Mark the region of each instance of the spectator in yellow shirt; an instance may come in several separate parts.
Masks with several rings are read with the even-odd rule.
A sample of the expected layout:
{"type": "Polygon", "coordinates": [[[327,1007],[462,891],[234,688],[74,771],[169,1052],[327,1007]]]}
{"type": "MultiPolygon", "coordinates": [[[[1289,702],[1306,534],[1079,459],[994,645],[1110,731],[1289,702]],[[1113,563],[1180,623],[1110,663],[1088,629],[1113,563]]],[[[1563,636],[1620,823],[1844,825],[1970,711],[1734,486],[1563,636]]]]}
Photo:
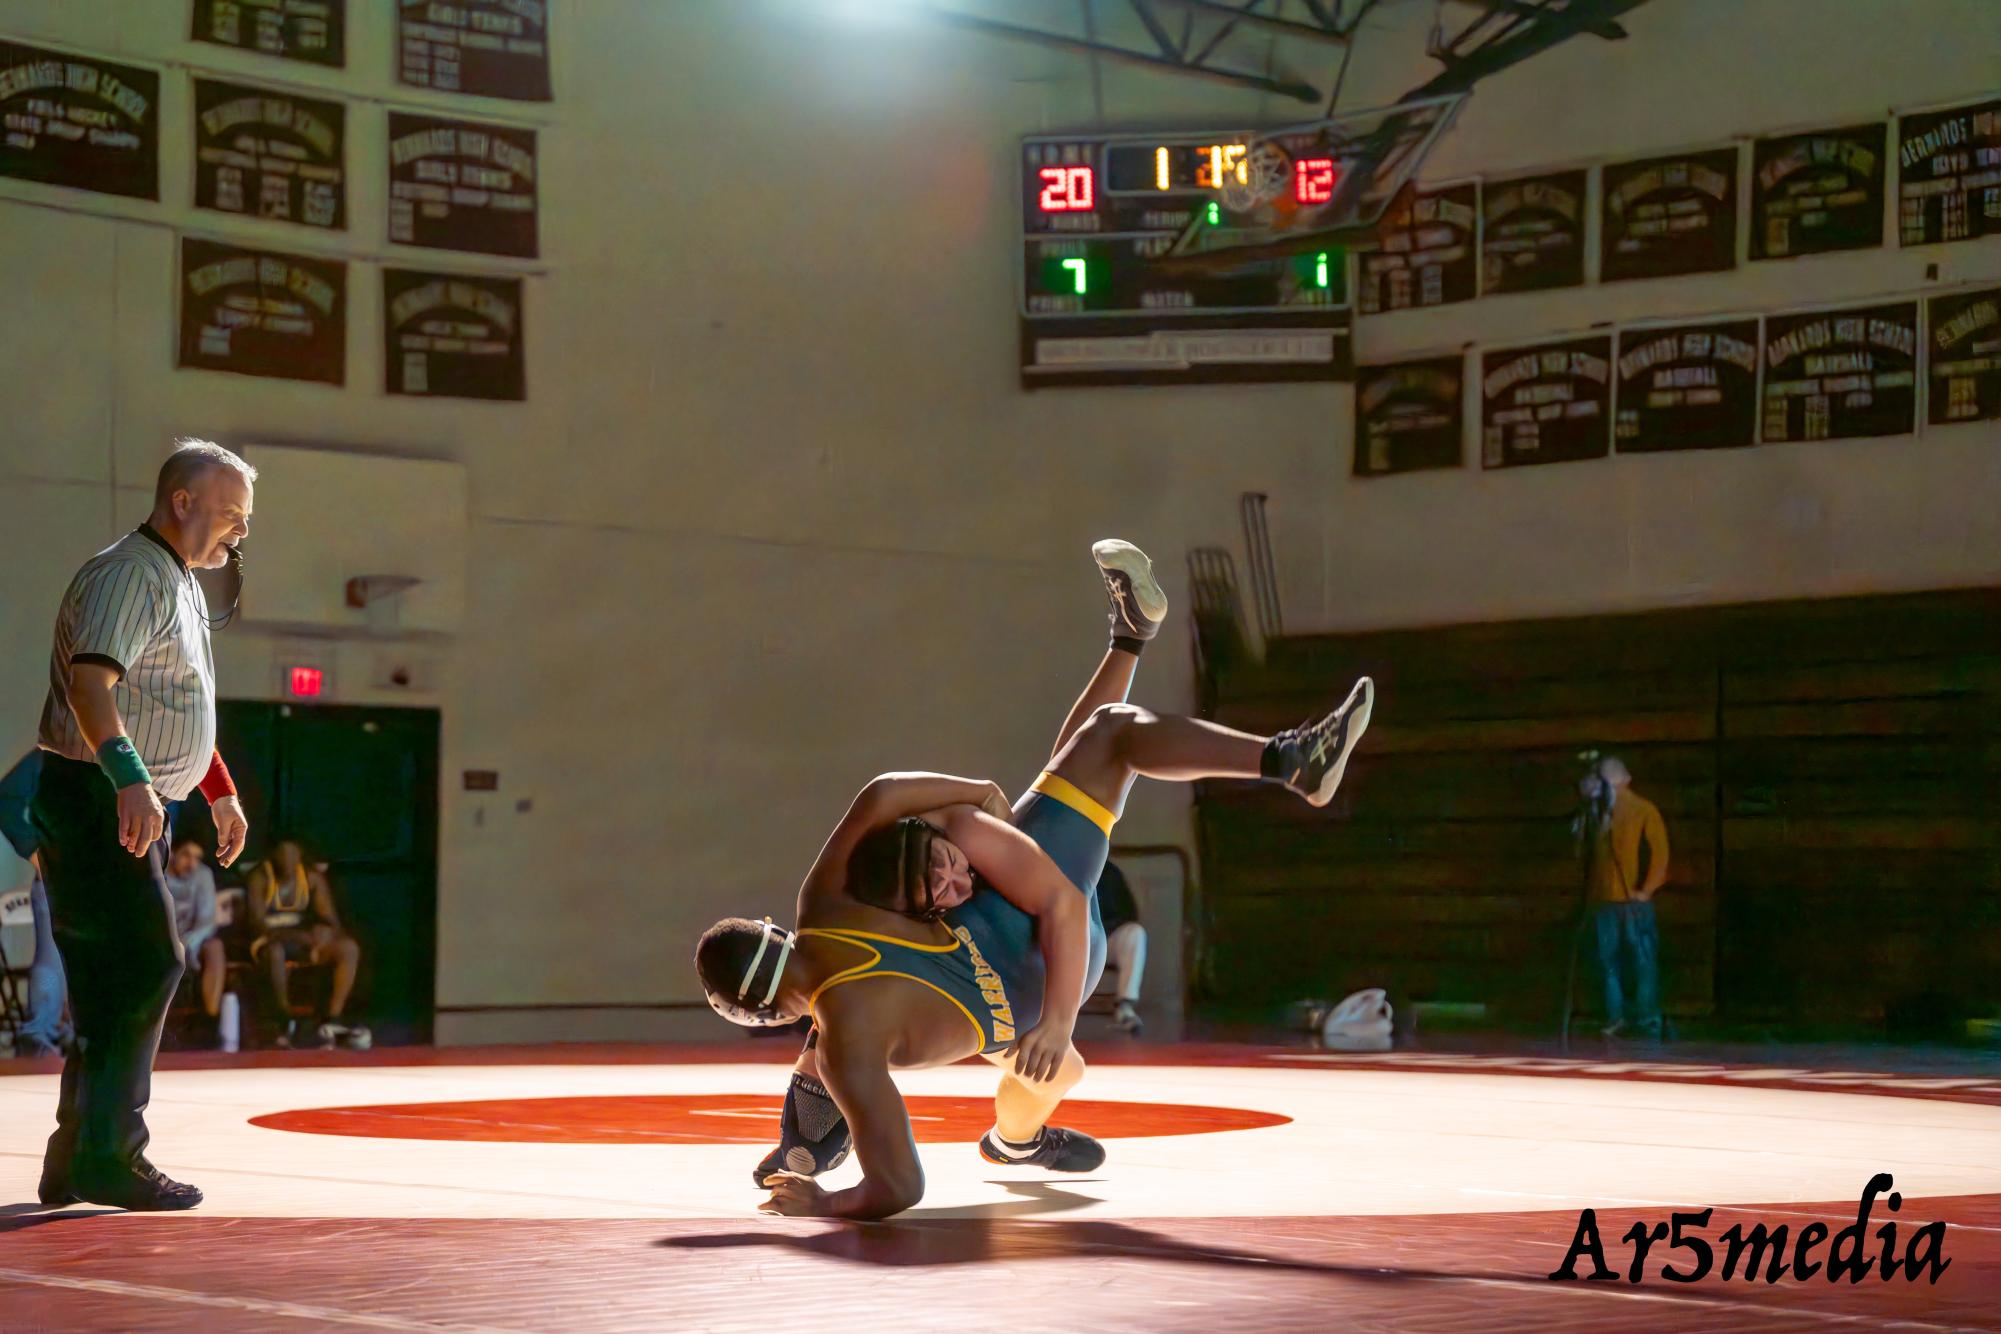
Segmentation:
{"type": "Polygon", "coordinates": [[[1590,903],[1603,991],[1604,1036],[1616,1037],[1628,1032],[1658,1039],[1662,1026],[1659,996],[1658,932],[1652,899],[1667,878],[1669,847],[1664,821],[1656,805],[1631,790],[1631,775],[1619,757],[1607,756],[1598,765],[1597,776],[1603,784],[1601,801],[1609,799],[1609,811],[1592,820],[1587,847],[1590,903]]]}

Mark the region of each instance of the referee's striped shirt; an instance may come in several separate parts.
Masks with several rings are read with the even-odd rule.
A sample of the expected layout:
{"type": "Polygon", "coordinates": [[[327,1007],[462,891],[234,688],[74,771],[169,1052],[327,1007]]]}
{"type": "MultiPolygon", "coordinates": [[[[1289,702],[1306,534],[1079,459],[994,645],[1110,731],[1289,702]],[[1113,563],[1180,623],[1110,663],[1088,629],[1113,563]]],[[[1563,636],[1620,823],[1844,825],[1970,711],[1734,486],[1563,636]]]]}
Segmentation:
{"type": "Polygon", "coordinates": [[[71,664],[96,661],[120,673],[112,692],[118,712],[163,801],[185,800],[207,773],[215,745],[215,677],[203,590],[177,552],[147,524],[85,562],[65,594],[57,618],[50,667],[50,691],[41,717],[39,747],[72,759],[94,763],[95,755],[82,733],[66,696],[71,664]]]}

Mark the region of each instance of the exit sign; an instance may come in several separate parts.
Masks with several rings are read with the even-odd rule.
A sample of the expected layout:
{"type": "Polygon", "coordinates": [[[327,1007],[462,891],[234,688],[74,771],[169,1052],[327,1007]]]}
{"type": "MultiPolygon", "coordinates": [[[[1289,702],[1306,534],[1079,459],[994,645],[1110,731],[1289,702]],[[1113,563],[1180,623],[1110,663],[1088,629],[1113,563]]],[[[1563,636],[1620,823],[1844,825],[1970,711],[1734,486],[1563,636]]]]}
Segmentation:
{"type": "Polygon", "coordinates": [[[287,694],[294,698],[316,698],[322,695],[325,683],[323,670],[315,666],[296,665],[289,668],[286,681],[287,694]]]}

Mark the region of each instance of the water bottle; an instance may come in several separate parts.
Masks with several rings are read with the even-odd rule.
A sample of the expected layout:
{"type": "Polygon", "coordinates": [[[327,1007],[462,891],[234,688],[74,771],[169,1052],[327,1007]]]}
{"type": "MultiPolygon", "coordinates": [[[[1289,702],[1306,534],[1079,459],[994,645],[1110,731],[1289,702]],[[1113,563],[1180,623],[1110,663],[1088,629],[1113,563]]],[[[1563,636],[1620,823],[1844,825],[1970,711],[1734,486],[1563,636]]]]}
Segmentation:
{"type": "Polygon", "coordinates": [[[240,1044],[240,999],[234,991],[228,991],[221,997],[219,1024],[221,1050],[228,1053],[238,1053],[240,1044]]]}

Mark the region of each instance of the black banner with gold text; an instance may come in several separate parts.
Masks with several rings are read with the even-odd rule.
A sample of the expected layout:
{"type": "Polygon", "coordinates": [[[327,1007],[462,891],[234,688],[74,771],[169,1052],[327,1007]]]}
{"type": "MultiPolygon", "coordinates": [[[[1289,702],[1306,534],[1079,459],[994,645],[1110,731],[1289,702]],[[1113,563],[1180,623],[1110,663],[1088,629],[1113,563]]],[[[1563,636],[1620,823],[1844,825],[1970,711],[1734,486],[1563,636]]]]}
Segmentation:
{"type": "Polygon", "coordinates": [[[454,0],[446,5],[429,0],[400,0],[398,19],[398,78],[403,85],[439,91],[526,101],[551,101],[547,0],[454,0]]]}
{"type": "Polygon", "coordinates": [[[1959,241],[2001,234],[2001,98],[1944,110],[1900,116],[1897,123],[1899,167],[1899,242],[1903,246],[1959,241]]]}
{"type": "Polygon", "coordinates": [[[1471,300],[1476,296],[1479,271],[1475,240],[1478,226],[1478,182],[1470,181],[1440,189],[1413,192],[1407,209],[1396,210],[1382,221],[1378,247],[1358,254],[1357,313],[1368,315],[1404,309],[1431,307],[1471,300]]]}
{"type": "Polygon", "coordinates": [[[389,238],[396,243],[519,257],[537,256],[537,147],[535,130],[451,120],[394,111],[389,113],[389,238]]]}
{"type": "Polygon", "coordinates": [[[1752,259],[1770,259],[1805,254],[1873,248],[1881,245],[1887,176],[1885,150],[1887,131],[1882,121],[1853,126],[1756,140],[1753,148],[1750,253],[1752,259]]]}
{"type": "Polygon", "coordinates": [[[338,69],[344,65],[345,20],[346,0],[193,0],[192,39],[338,69]]]}
{"type": "Polygon", "coordinates": [[[1975,291],[1930,297],[1927,302],[1929,397],[1927,423],[1935,426],[2001,418],[2001,286],[1975,291]]]}
{"type": "Polygon", "coordinates": [[[1760,322],[1756,317],[1619,330],[1617,341],[1615,436],[1617,451],[1626,453],[1749,446],[1754,443],[1757,423],[1757,382],[1760,322]]]}
{"type": "Polygon", "coordinates": [[[1763,343],[1763,405],[1761,439],[1767,443],[1824,440],[1906,434],[1915,430],[1918,309],[1915,300],[1861,308],[1766,316],[1763,343]]]}
{"type": "Polygon", "coordinates": [[[195,79],[195,199],[196,207],[335,230],[346,228],[345,109],[341,103],[294,94],[199,78],[195,79]]]}
{"type": "Polygon", "coordinates": [[[1584,281],[1587,171],[1580,169],[1537,176],[1482,182],[1482,293],[1486,295],[1581,286],[1584,281]]]}
{"type": "Polygon", "coordinates": [[[1464,359],[1455,355],[1356,368],[1353,474],[1357,476],[1377,476],[1417,470],[1459,467],[1462,463],[1464,359]]]}
{"type": "Polygon", "coordinates": [[[1602,281],[1652,278],[1730,269],[1735,265],[1738,149],[1728,148],[1607,165],[1602,170],[1600,255],[1602,281]]]}
{"type": "Polygon", "coordinates": [[[519,278],[479,276],[387,268],[383,269],[386,392],[397,395],[519,401],[525,399],[522,283],[519,278]]]}
{"type": "Polygon", "coordinates": [[[339,261],[228,245],[185,236],[181,240],[179,366],[342,385],[344,381],[346,334],[346,263],[339,261]]]}
{"type": "Polygon", "coordinates": [[[1606,457],[1609,449],[1612,338],[1601,335],[1531,346],[1488,350],[1482,354],[1481,407],[1482,466],[1489,469],[1606,457]]]}
{"type": "Polygon", "coordinates": [[[0,176],[141,199],[158,200],[159,110],[159,74],[153,70],[0,40],[0,176]]]}

